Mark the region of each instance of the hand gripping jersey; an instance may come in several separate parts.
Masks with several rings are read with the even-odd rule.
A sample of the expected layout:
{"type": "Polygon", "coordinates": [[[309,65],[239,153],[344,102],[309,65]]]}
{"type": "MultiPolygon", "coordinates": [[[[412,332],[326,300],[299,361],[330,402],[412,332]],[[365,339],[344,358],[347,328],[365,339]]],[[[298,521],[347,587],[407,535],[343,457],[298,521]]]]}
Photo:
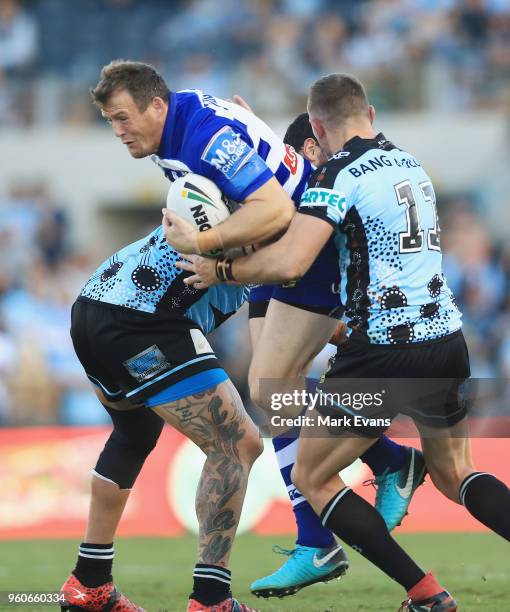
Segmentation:
{"type": "MultiPolygon", "coordinates": [[[[298,203],[311,170],[310,164],[281,141],[264,122],[237,105],[218,99],[198,91],[171,93],[168,112],[158,154],[151,157],[161,168],[170,181],[189,172],[195,172],[212,179],[232,200],[241,201],[265,183],[274,175],[292,199],[298,203]]],[[[245,298],[245,290],[241,287],[226,285],[214,286],[207,291],[195,289],[184,284],[185,273],[174,266],[179,256],[166,242],[160,227],[148,236],[122,249],[102,264],[90,278],[81,293],[81,297],[155,314],[186,316],[200,325],[207,334],[240,307],[245,298]]]]}
{"type": "Polygon", "coordinates": [[[451,333],[461,328],[461,316],[442,273],[441,262],[440,235],[434,190],[430,179],[416,159],[378,134],[374,139],[353,138],[310,178],[309,187],[302,197],[300,212],[318,217],[330,223],[337,233],[336,240],[340,256],[342,298],[351,330],[357,330],[366,335],[372,344],[400,344],[431,340],[451,333]]]}

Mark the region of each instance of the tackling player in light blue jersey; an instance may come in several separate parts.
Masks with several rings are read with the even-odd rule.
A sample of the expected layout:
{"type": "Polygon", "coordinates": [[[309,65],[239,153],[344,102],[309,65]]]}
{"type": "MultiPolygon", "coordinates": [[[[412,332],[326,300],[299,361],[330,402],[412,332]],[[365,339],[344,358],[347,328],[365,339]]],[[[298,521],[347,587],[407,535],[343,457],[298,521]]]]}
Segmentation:
{"type": "Polygon", "coordinates": [[[413,156],[395,146],[380,133],[373,139],[354,138],[313,177],[301,203],[300,212],[327,220],[335,230],[341,227],[342,233],[337,236],[341,266],[341,293],[350,329],[367,336],[369,341],[376,344],[398,344],[431,340],[457,331],[461,326],[461,316],[442,273],[441,262],[440,231],[432,182],[419,163],[413,156]]]}

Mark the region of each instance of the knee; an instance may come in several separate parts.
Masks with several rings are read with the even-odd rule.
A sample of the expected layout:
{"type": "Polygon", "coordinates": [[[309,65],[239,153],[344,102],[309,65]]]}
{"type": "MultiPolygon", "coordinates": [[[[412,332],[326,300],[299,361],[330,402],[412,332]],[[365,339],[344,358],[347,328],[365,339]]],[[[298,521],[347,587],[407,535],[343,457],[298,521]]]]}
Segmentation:
{"type": "Polygon", "coordinates": [[[110,440],[117,446],[138,455],[143,455],[147,456],[154,448],[159,438],[165,422],[154,412],[150,408],[142,407],[129,411],[114,411],[107,408],[113,423],[113,430],[110,440]]]}
{"type": "Polygon", "coordinates": [[[101,453],[96,464],[95,471],[105,482],[110,481],[121,489],[131,489],[146,459],[157,443],[163,426],[163,420],[157,415],[146,408],[142,408],[127,412],[116,412],[108,411],[112,417],[114,428],[101,453]]]}
{"type": "Polygon", "coordinates": [[[275,393],[281,394],[286,393],[291,393],[297,389],[300,390],[304,380],[304,376],[302,370],[295,366],[290,367],[287,363],[276,363],[268,357],[264,363],[252,363],[248,375],[248,382],[250,393],[250,398],[255,405],[265,410],[270,410],[272,407],[272,398],[275,393]]]}
{"type": "Polygon", "coordinates": [[[253,426],[244,432],[242,437],[232,441],[231,443],[219,444],[213,440],[199,446],[208,458],[213,459],[214,463],[228,464],[235,463],[240,464],[249,471],[256,460],[262,453],[264,449],[263,442],[256,427],[252,425],[253,426]]]}
{"type": "Polygon", "coordinates": [[[257,375],[255,376],[249,376],[248,382],[249,384],[250,398],[254,405],[267,412],[271,410],[272,397],[274,390],[273,385],[268,384],[264,384],[264,380],[269,379],[268,375],[267,377],[257,375]]]}
{"type": "Polygon", "coordinates": [[[323,492],[325,487],[328,486],[331,476],[324,467],[320,465],[316,466],[310,466],[298,458],[293,467],[291,473],[291,480],[296,487],[309,501],[316,500],[323,492]]]}
{"type": "Polygon", "coordinates": [[[264,447],[263,442],[258,431],[254,426],[254,430],[247,433],[240,442],[238,449],[240,458],[245,465],[251,467],[258,457],[262,454],[264,447]]]}

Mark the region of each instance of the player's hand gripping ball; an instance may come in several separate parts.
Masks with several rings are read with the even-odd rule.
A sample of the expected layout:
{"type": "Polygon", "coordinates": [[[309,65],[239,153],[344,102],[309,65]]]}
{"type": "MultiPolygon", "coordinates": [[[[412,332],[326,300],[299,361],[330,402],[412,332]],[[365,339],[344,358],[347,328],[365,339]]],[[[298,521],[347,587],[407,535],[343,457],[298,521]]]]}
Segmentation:
{"type": "MultiPolygon", "coordinates": [[[[163,227],[166,240],[176,250],[183,253],[199,253],[198,240],[198,233],[210,229],[230,216],[233,206],[212,181],[202,176],[190,173],[172,183],[168,193],[166,207],[163,211],[163,227]]],[[[216,257],[223,252],[221,248],[201,254],[207,257],[216,257]]]]}

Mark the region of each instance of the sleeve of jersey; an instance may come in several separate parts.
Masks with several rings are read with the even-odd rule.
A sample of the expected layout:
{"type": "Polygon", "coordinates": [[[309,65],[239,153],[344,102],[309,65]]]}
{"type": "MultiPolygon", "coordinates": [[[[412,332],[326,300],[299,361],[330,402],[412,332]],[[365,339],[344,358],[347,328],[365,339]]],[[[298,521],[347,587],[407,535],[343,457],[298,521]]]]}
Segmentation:
{"type": "Polygon", "coordinates": [[[273,173],[258,154],[235,128],[228,126],[224,126],[215,133],[208,141],[203,149],[200,159],[200,168],[199,172],[216,183],[223,193],[235,201],[242,202],[251,194],[273,177],[273,173]]]}
{"type": "Polygon", "coordinates": [[[348,208],[345,194],[336,188],[314,187],[310,187],[303,193],[298,211],[300,213],[310,215],[321,219],[329,223],[335,230],[344,221],[348,208]]]}

